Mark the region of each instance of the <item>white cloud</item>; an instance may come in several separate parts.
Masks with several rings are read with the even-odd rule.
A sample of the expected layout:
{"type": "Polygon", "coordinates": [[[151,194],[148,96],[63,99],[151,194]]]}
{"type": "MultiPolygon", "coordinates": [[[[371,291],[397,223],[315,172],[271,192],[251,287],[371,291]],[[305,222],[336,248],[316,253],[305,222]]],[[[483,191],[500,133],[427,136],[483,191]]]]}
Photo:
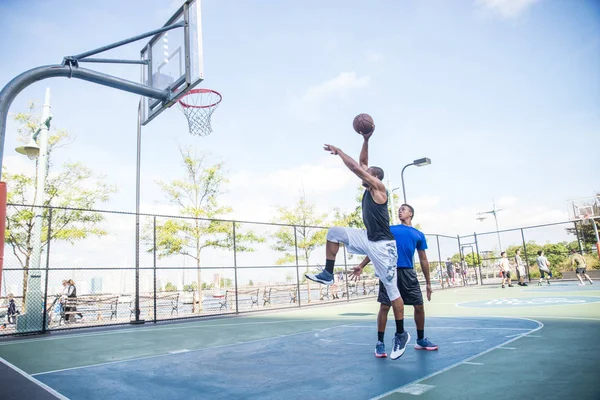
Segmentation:
{"type": "Polygon", "coordinates": [[[358,77],[355,72],[343,72],[336,77],[309,88],[303,96],[303,101],[311,103],[321,101],[333,97],[345,97],[351,90],[368,86],[370,82],[370,76],[358,77]]]}
{"type": "Polygon", "coordinates": [[[515,205],[518,203],[518,199],[516,197],[512,196],[503,196],[497,201],[496,205],[499,207],[510,207],[515,205]]]}
{"type": "Polygon", "coordinates": [[[505,18],[515,18],[522,14],[530,7],[541,0],[476,0],[476,3],[480,5],[481,7],[489,9],[505,18]]]}

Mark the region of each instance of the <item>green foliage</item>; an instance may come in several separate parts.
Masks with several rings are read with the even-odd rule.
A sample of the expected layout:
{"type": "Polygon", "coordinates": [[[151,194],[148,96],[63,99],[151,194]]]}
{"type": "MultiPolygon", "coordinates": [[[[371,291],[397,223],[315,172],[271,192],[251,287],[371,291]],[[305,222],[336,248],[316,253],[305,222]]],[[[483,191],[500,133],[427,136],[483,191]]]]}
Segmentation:
{"type": "Polygon", "coordinates": [[[249,280],[248,286],[254,286],[253,280],[249,280]]]}
{"type": "Polygon", "coordinates": [[[177,291],[177,287],[173,284],[171,282],[167,282],[165,286],[165,291],[168,292],[175,292],[177,291]]]}
{"type": "Polygon", "coordinates": [[[327,216],[326,214],[317,214],[315,205],[307,202],[304,194],[293,209],[284,208],[282,207],[278,209],[278,215],[275,217],[274,222],[288,225],[293,225],[293,227],[285,226],[280,227],[273,235],[276,243],[271,247],[276,251],[284,253],[276,262],[277,265],[291,264],[296,262],[296,242],[297,244],[298,262],[304,262],[308,268],[310,257],[314,249],[325,244],[327,231],[322,228],[317,228],[325,223],[327,216]]]}
{"type": "MultiPolygon", "coordinates": [[[[79,162],[65,163],[58,169],[52,162],[54,151],[72,142],[69,133],[63,130],[49,132],[44,200],[43,205],[47,207],[62,207],[52,209],[52,228],[50,238],[48,234],[49,208],[44,208],[41,213],[42,226],[41,249],[45,248],[49,241],[65,241],[72,244],[89,237],[106,235],[106,231],[99,226],[104,220],[104,214],[91,211],[99,203],[108,201],[110,195],[116,191],[115,187],[104,182],[104,177],[95,175],[91,169],[79,162]]],[[[33,250],[34,219],[39,211],[33,207],[9,206],[7,210],[5,239],[24,270],[23,285],[23,304],[27,293],[27,277],[33,250]]],[[[33,175],[23,174],[12,174],[4,169],[4,179],[7,183],[8,192],[7,201],[14,204],[33,204],[37,195],[37,167],[33,175]]],[[[35,102],[29,102],[28,112],[18,113],[14,116],[20,141],[28,142],[32,133],[39,129],[39,120],[35,102]]]]}
{"type": "MultiPolygon", "coordinates": [[[[582,243],[582,246],[585,252],[589,252],[595,247],[596,243],[596,238],[594,229],[592,224],[595,223],[599,232],[600,230],[600,220],[592,220],[586,224],[579,222],[577,224],[577,231],[574,226],[571,228],[564,229],[570,234],[577,236],[577,232],[579,234],[579,237],[582,243]]],[[[578,246],[575,250],[579,250],[578,246]]],[[[577,241],[574,242],[577,243],[577,241]]]]}
{"type": "Polygon", "coordinates": [[[188,292],[192,292],[196,290],[197,290],[197,282],[193,281],[190,285],[184,285],[183,287],[183,291],[188,292]]]}
{"type": "Polygon", "coordinates": [[[220,281],[220,287],[223,288],[231,287],[232,285],[232,280],[229,278],[221,278],[220,281]]]}
{"type": "MultiPolygon", "coordinates": [[[[207,165],[206,157],[193,155],[190,148],[180,149],[185,174],[183,179],[175,179],[168,182],[157,182],[170,202],[179,208],[180,215],[188,218],[159,220],[156,227],[156,249],[158,257],[162,258],[174,255],[182,255],[190,257],[196,261],[197,269],[197,282],[202,282],[200,270],[202,250],[206,248],[215,248],[233,250],[234,246],[234,229],[235,231],[235,249],[239,252],[249,252],[255,250],[249,244],[264,242],[265,239],[250,231],[242,232],[239,224],[218,219],[232,212],[231,208],[219,203],[219,198],[222,193],[222,187],[228,182],[225,176],[224,167],[221,163],[207,165]]],[[[144,230],[143,239],[149,245],[148,252],[153,252],[153,235],[152,228],[149,224],[144,230]]],[[[204,281],[198,293],[198,298],[202,298],[201,290],[206,288],[204,281]]]]}
{"type": "Polygon", "coordinates": [[[362,229],[366,229],[365,228],[362,218],[362,198],[364,191],[364,187],[360,186],[355,197],[357,204],[354,210],[348,213],[342,213],[339,208],[334,208],[334,215],[333,226],[339,226],[362,229]]]}

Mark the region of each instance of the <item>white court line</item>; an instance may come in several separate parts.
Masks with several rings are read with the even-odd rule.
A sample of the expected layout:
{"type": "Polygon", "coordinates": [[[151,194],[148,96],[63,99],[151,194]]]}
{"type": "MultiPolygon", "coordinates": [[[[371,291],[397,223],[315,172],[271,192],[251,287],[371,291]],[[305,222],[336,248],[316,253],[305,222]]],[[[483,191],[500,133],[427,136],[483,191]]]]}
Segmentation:
{"type": "Polygon", "coordinates": [[[474,362],[470,362],[466,361],[461,364],[474,365],[480,366],[484,365],[484,363],[474,362]]]}
{"type": "Polygon", "coordinates": [[[63,400],[70,400],[66,397],[33,377],[14,365],[0,357],[0,362],[4,364],[27,379],[53,395],[57,398],[63,400]]]}
{"type": "MultiPolygon", "coordinates": [[[[530,318],[537,318],[560,319],[579,320],[583,320],[600,321],[600,318],[586,317],[576,317],[556,316],[527,316],[530,318]]],[[[584,303],[580,305],[591,304],[596,304],[594,303],[584,303]]]]}
{"type": "Polygon", "coordinates": [[[405,387],[398,391],[400,393],[405,393],[413,395],[420,395],[436,387],[432,385],[420,384],[414,384],[405,387]]]}
{"type": "MultiPolygon", "coordinates": [[[[440,370],[402,386],[372,398],[371,400],[378,400],[397,392],[403,388],[410,385],[422,382],[433,377],[456,367],[457,366],[470,361],[476,358],[488,353],[502,346],[510,343],[521,338],[523,336],[519,336],[486,350],[472,356],[462,361],[458,362],[440,370]]],[[[543,323],[529,318],[517,317],[497,317],[500,318],[506,318],[526,320],[534,322],[538,324],[537,328],[531,330],[530,333],[536,332],[544,327],[543,323]]]]}
{"type": "Polygon", "coordinates": [[[177,354],[189,352],[191,350],[186,349],[183,349],[179,350],[169,351],[169,354],[177,354]]]}
{"type": "Polygon", "coordinates": [[[498,349],[509,350],[516,350],[516,348],[512,347],[498,347],[498,349]]]}
{"type": "MultiPolygon", "coordinates": [[[[24,340],[18,340],[2,343],[0,343],[0,346],[6,346],[20,344],[26,344],[34,342],[58,340],[70,340],[74,338],[111,335],[124,333],[125,334],[140,332],[149,332],[170,330],[206,328],[215,328],[233,326],[238,327],[248,325],[262,325],[294,322],[314,322],[319,320],[313,319],[300,319],[298,320],[264,321],[234,323],[207,325],[182,325],[165,327],[153,326],[126,329],[103,332],[93,333],[70,334],[65,332],[59,336],[24,340]]],[[[328,321],[347,321],[347,319],[328,319],[328,321]]],[[[184,323],[187,321],[180,321],[184,323]]]]}
{"type": "MultiPolygon", "coordinates": [[[[501,330],[524,331],[528,331],[531,329],[523,328],[510,328],[500,327],[496,328],[484,327],[455,327],[433,326],[427,326],[426,324],[425,328],[426,330],[431,329],[442,329],[465,330],[501,330]]],[[[373,329],[377,327],[375,325],[371,326],[358,326],[346,325],[347,327],[356,328],[368,328],[373,329]]],[[[330,327],[326,329],[331,329],[330,327]]],[[[484,317],[487,318],[489,317],[484,317]]],[[[514,317],[517,318],[519,317],[514,317]]]]}

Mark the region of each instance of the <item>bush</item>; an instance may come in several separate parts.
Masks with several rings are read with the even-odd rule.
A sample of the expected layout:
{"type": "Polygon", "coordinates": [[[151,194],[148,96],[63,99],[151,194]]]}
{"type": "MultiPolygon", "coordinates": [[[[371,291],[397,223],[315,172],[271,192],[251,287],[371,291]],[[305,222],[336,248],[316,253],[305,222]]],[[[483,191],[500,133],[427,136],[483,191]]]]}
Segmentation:
{"type": "Polygon", "coordinates": [[[585,260],[588,268],[591,269],[596,269],[594,270],[600,269],[600,260],[597,255],[593,254],[587,254],[583,256],[585,260]]]}

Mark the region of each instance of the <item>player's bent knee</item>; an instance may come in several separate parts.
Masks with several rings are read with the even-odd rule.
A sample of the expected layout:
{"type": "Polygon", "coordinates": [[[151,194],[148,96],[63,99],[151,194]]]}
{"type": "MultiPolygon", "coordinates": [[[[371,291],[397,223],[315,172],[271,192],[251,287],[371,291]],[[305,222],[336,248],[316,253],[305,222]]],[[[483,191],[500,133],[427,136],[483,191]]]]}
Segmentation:
{"type": "Polygon", "coordinates": [[[331,242],[338,243],[342,242],[343,243],[349,243],[349,240],[348,235],[345,228],[343,227],[330,227],[328,230],[327,234],[326,239],[331,242]]]}

